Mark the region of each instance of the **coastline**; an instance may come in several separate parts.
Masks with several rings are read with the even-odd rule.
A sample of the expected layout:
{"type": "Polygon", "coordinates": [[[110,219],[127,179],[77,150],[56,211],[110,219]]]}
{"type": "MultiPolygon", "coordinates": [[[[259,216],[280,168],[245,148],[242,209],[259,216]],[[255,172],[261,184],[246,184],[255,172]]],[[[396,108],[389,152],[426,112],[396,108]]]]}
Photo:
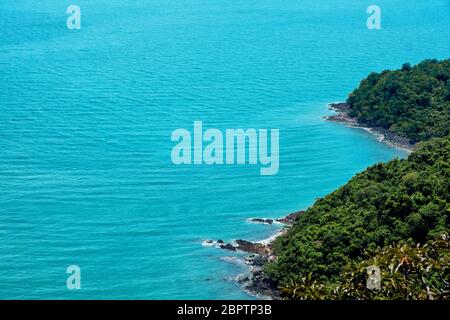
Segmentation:
{"type": "MultiPolygon", "coordinates": [[[[277,261],[277,257],[273,251],[273,245],[276,240],[287,233],[289,229],[296,221],[299,216],[306,211],[301,210],[287,215],[281,218],[248,218],[246,222],[266,225],[279,224],[282,226],[279,230],[268,237],[268,238],[253,242],[240,239],[227,243],[222,240],[204,240],[202,246],[213,247],[234,252],[239,252],[248,254],[242,259],[238,259],[248,267],[248,272],[237,276],[232,280],[239,284],[242,290],[246,292],[250,295],[260,299],[273,300],[277,300],[281,299],[281,293],[273,280],[265,276],[263,271],[265,264],[277,261]]],[[[411,153],[414,147],[408,140],[382,127],[368,126],[359,122],[358,119],[349,115],[349,105],[345,102],[334,102],[327,105],[328,109],[333,111],[337,114],[322,117],[326,120],[336,122],[350,127],[364,130],[372,134],[377,137],[378,141],[385,143],[395,148],[411,153]]]]}
{"type": "Polygon", "coordinates": [[[234,279],[241,287],[247,293],[252,296],[262,299],[276,300],[281,298],[280,293],[274,281],[264,276],[263,269],[264,265],[269,262],[275,262],[277,258],[272,249],[274,241],[286,233],[290,226],[292,226],[300,215],[305,211],[298,211],[279,219],[253,218],[248,219],[248,222],[252,223],[265,224],[270,225],[274,223],[282,225],[280,229],[269,237],[265,239],[254,242],[238,239],[230,243],[226,243],[221,240],[207,240],[203,242],[203,246],[215,247],[224,250],[235,252],[243,252],[247,254],[244,258],[244,262],[249,268],[248,272],[234,279]]]}
{"type": "Polygon", "coordinates": [[[325,116],[324,119],[331,121],[341,123],[350,127],[362,129],[371,133],[375,135],[379,141],[387,144],[391,146],[405,151],[411,153],[413,149],[414,145],[409,142],[409,140],[394,133],[385,128],[373,126],[368,126],[359,122],[357,118],[349,116],[349,105],[345,102],[337,102],[328,104],[328,108],[336,113],[335,115],[325,116]]]}
{"type": "MultiPolygon", "coordinates": [[[[239,251],[250,254],[244,258],[245,264],[249,266],[249,270],[248,274],[239,276],[236,280],[242,287],[243,290],[255,297],[263,299],[271,299],[276,300],[281,298],[280,292],[272,280],[264,276],[263,268],[266,263],[276,261],[277,257],[273,252],[273,244],[279,237],[284,235],[297,219],[305,211],[300,211],[290,214],[283,218],[278,219],[258,218],[249,218],[248,221],[252,223],[269,224],[278,223],[284,226],[266,239],[255,242],[251,242],[244,240],[237,240],[230,244],[225,244],[222,240],[214,241],[209,240],[209,244],[214,244],[219,248],[226,250],[239,251]]],[[[411,153],[414,146],[406,139],[395,134],[384,128],[367,126],[360,123],[357,118],[352,117],[348,115],[349,105],[345,102],[328,103],[328,108],[336,113],[335,115],[325,116],[326,120],[337,122],[354,128],[358,128],[369,132],[376,136],[378,140],[391,146],[405,151],[411,153]]]]}

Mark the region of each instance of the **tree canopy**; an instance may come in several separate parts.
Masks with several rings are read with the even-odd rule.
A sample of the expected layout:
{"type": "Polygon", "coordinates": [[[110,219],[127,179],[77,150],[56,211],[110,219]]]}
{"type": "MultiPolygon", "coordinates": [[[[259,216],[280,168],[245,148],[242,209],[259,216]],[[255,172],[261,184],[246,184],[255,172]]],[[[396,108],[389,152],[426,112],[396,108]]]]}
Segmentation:
{"type": "Polygon", "coordinates": [[[371,73],[366,79],[362,80],[359,87],[351,93],[347,101],[350,107],[349,115],[357,118],[360,123],[372,126],[382,127],[410,140],[411,143],[427,140],[433,137],[443,137],[448,135],[450,131],[450,59],[442,61],[432,60],[426,60],[415,66],[404,64],[402,68],[394,71],[386,70],[380,73],[371,73]]]}
{"type": "MultiPolygon", "coordinates": [[[[349,182],[332,193],[318,200],[303,214],[298,217],[296,222],[285,235],[278,238],[272,246],[278,261],[265,265],[265,274],[280,284],[286,297],[306,299],[329,298],[390,298],[408,297],[400,289],[371,296],[370,292],[357,292],[362,284],[359,274],[350,266],[367,261],[367,252],[379,252],[378,261],[382,261],[400,247],[414,255],[421,254],[415,246],[419,244],[435,248],[435,240],[450,230],[450,138],[449,134],[450,120],[450,60],[441,61],[427,60],[414,67],[408,64],[403,65],[402,70],[371,73],[349,97],[350,112],[361,121],[391,130],[417,143],[414,150],[407,159],[395,159],[387,163],[378,163],[353,177],[349,182]],[[353,272],[352,278],[346,270],[353,272]]],[[[434,289],[426,289],[435,297],[444,297],[444,291],[448,289],[448,279],[438,284],[432,281],[439,281],[434,272],[430,277],[434,289]]],[[[414,298],[426,298],[420,280],[413,285],[421,287],[414,294],[414,298]]],[[[441,263],[449,263],[448,245],[444,253],[441,263]]],[[[389,271],[388,264],[380,263],[386,275],[389,271]]],[[[416,275],[408,278],[417,280],[416,275]]]]}
{"type": "Polygon", "coordinates": [[[407,300],[450,300],[450,240],[445,233],[440,239],[430,241],[423,245],[416,245],[398,244],[379,249],[371,253],[367,252],[363,261],[353,261],[344,267],[339,284],[335,285],[314,280],[311,273],[306,276],[292,279],[283,287],[282,292],[285,299],[302,300],[314,299],[319,300],[407,300]],[[379,286],[367,286],[367,280],[379,283],[379,286]],[[379,272],[373,272],[375,265],[379,272]],[[374,273],[377,278],[372,279],[374,273]]]}
{"type": "Polygon", "coordinates": [[[396,159],[386,163],[378,163],[352,178],[349,182],[332,193],[319,200],[302,215],[298,219],[285,236],[278,238],[273,246],[279,262],[266,268],[273,278],[282,281],[289,277],[310,272],[317,276],[333,279],[339,276],[343,266],[351,260],[361,256],[366,249],[373,249],[401,241],[413,243],[424,243],[442,234],[450,225],[450,140],[446,138],[436,138],[431,141],[420,144],[408,159],[396,159]]]}

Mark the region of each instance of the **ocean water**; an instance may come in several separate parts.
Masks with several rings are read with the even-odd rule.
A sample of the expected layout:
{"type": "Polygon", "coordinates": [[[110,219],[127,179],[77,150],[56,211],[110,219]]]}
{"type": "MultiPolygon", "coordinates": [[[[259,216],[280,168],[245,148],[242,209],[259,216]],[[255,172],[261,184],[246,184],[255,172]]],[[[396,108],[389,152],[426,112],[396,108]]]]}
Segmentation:
{"type": "Polygon", "coordinates": [[[277,227],[247,223],[249,217],[280,217],[313,204],[315,200],[343,184],[354,174],[377,162],[405,156],[405,152],[387,146],[365,131],[325,121],[322,117],[330,113],[326,106],[330,102],[343,100],[369,72],[399,67],[405,62],[416,63],[425,58],[448,58],[450,50],[450,2],[441,0],[377,0],[382,10],[382,30],[366,29],[366,9],[373,1],[276,0],[183,0],[121,1],[117,0],[33,1],[2,0],[0,8],[0,299],[252,299],[231,278],[245,271],[245,267],[228,258],[232,253],[201,246],[204,239],[265,239],[276,231],[277,227]],[[175,166],[171,161],[171,132],[178,128],[192,129],[194,120],[202,120],[205,128],[280,128],[280,170],[276,176],[260,176],[258,166],[175,166]],[[82,26],[79,31],[66,28],[66,7],[77,4],[82,10],[82,26]],[[66,267],[77,264],[81,269],[81,290],[67,290],[66,267]]]}

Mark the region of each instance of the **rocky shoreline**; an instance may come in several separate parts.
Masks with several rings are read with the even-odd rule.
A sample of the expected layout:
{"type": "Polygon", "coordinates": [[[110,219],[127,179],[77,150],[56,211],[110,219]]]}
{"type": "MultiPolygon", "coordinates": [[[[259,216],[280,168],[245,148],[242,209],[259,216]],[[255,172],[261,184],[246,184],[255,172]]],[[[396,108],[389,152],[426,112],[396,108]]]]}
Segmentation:
{"type": "MultiPolygon", "coordinates": [[[[298,211],[280,219],[260,218],[249,218],[248,222],[271,225],[277,223],[284,225],[278,232],[267,239],[256,242],[252,242],[240,239],[236,240],[232,243],[226,243],[221,240],[208,240],[204,241],[204,245],[211,246],[225,250],[248,253],[243,262],[250,268],[249,273],[242,275],[235,279],[242,287],[246,291],[252,295],[262,298],[273,299],[280,299],[281,295],[276,283],[271,279],[265,276],[263,270],[264,266],[269,262],[273,262],[277,261],[277,257],[273,250],[273,242],[280,236],[286,233],[289,227],[295,223],[298,218],[305,211],[298,211]]],[[[332,103],[327,106],[337,114],[324,117],[325,119],[345,124],[351,127],[360,128],[368,131],[378,136],[379,140],[401,149],[411,152],[414,146],[409,140],[395,134],[384,128],[378,127],[369,127],[360,123],[357,118],[349,116],[350,106],[344,102],[332,103]]]]}
{"type": "MultiPolygon", "coordinates": [[[[281,299],[280,293],[275,282],[264,275],[263,268],[266,263],[276,261],[277,257],[273,251],[273,242],[280,236],[286,233],[287,229],[293,224],[304,211],[298,211],[280,219],[260,218],[251,218],[247,220],[250,222],[270,225],[278,223],[285,226],[278,232],[267,239],[256,242],[252,242],[240,239],[236,240],[232,243],[226,243],[222,240],[206,240],[203,245],[216,247],[224,250],[248,253],[244,260],[245,264],[248,265],[250,270],[248,274],[242,275],[235,279],[242,287],[246,291],[252,295],[259,297],[270,299],[281,299]]],[[[395,147],[411,152],[413,145],[406,139],[395,134],[384,128],[378,127],[368,127],[359,123],[357,119],[348,115],[349,109],[349,104],[345,103],[332,103],[328,105],[329,109],[336,111],[335,115],[324,117],[328,120],[342,123],[349,126],[364,129],[378,136],[380,141],[387,143],[395,147]]]]}
{"type": "Polygon", "coordinates": [[[297,219],[305,211],[299,211],[279,219],[255,218],[249,219],[250,222],[268,224],[279,223],[285,226],[278,232],[267,239],[256,242],[251,242],[246,240],[238,239],[231,243],[226,243],[222,240],[208,240],[204,241],[204,245],[217,247],[223,250],[248,253],[249,255],[245,257],[245,264],[250,267],[249,273],[241,276],[236,280],[242,287],[246,291],[252,295],[270,299],[279,299],[280,295],[275,282],[264,275],[263,268],[266,263],[276,261],[277,258],[273,251],[273,242],[280,236],[284,234],[287,230],[297,219]]]}
{"type": "Polygon", "coordinates": [[[334,115],[323,117],[328,120],[342,123],[352,127],[360,128],[368,131],[376,135],[379,139],[381,141],[391,145],[397,148],[403,149],[409,152],[411,152],[414,146],[414,145],[409,142],[409,140],[394,133],[385,128],[372,126],[370,127],[359,123],[357,118],[351,117],[348,113],[350,108],[348,104],[344,102],[338,103],[332,103],[327,106],[338,114],[334,115]]]}

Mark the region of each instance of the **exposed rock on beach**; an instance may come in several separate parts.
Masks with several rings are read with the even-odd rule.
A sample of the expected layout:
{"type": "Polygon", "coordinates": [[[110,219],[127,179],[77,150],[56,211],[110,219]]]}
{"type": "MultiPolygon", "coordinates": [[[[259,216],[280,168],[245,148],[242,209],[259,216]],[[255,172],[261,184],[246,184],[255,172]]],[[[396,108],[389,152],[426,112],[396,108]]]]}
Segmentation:
{"type": "Polygon", "coordinates": [[[267,239],[256,242],[253,242],[241,239],[236,240],[231,243],[226,243],[221,240],[207,240],[202,243],[206,246],[213,246],[225,250],[236,252],[244,252],[249,254],[245,259],[245,264],[249,266],[251,272],[240,276],[235,280],[242,285],[243,289],[253,295],[273,299],[279,298],[279,293],[275,283],[264,275],[263,271],[263,267],[266,263],[276,261],[277,258],[272,249],[273,242],[280,236],[284,234],[289,226],[295,223],[298,218],[305,211],[299,211],[278,219],[256,218],[248,219],[252,222],[266,224],[270,225],[276,222],[286,226],[281,228],[278,232],[267,239]]]}
{"type": "Polygon", "coordinates": [[[353,127],[364,129],[378,136],[380,141],[387,143],[395,147],[406,150],[410,152],[414,146],[408,139],[400,136],[392,132],[385,128],[372,126],[368,126],[359,122],[358,119],[349,115],[350,106],[346,103],[340,102],[342,103],[333,103],[328,105],[329,108],[337,113],[334,115],[324,117],[328,120],[342,123],[347,125],[353,127]]]}

